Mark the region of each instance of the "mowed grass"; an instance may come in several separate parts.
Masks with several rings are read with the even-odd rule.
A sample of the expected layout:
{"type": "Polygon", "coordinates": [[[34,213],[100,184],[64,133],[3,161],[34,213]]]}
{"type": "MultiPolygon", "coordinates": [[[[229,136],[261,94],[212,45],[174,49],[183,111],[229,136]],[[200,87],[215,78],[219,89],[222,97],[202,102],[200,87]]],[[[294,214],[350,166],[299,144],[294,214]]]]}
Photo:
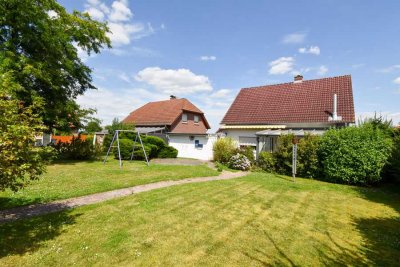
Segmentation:
{"type": "Polygon", "coordinates": [[[362,188],[331,184],[301,178],[294,183],[287,177],[255,173],[242,178],[177,186],[156,190],[56,214],[0,225],[0,266],[95,266],[253,266],[276,265],[328,266],[337,265],[367,265],[390,266],[398,265],[400,257],[400,194],[383,188],[362,188]]]}
{"type": "Polygon", "coordinates": [[[211,169],[205,165],[191,166],[171,166],[152,164],[148,167],[143,161],[124,161],[122,170],[120,169],[118,161],[111,159],[105,165],[100,161],[69,161],[52,164],[47,167],[47,172],[38,180],[33,182],[24,189],[15,193],[9,190],[4,192],[0,192],[0,209],[4,209],[27,204],[48,202],[53,200],[64,199],[74,197],[121,188],[150,183],[167,180],[176,180],[193,177],[214,176],[220,174],[215,170],[211,169]]]}

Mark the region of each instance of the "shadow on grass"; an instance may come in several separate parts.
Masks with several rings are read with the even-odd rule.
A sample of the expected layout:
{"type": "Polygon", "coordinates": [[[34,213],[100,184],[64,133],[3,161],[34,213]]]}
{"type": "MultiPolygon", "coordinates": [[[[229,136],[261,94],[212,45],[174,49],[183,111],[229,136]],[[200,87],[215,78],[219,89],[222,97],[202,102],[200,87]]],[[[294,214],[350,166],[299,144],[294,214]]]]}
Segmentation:
{"type": "Polygon", "coordinates": [[[30,198],[4,197],[0,197],[0,211],[3,210],[15,207],[20,206],[28,205],[34,203],[41,203],[49,199],[39,198],[41,197],[34,198],[30,198]]]}
{"type": "Polygon", "coordinates": [[[65,231],[64,227],[66,226],[75,224],[76,218],[81,215],[79,214],[70,215],[70,210],[60,212],[43,216],[35,217],[28,219],[12,222],[0,224],[0,258],[13,255],[21,255],[27,253],[32,253],[38,249],[47,241],[55,238],[65,231]]]}

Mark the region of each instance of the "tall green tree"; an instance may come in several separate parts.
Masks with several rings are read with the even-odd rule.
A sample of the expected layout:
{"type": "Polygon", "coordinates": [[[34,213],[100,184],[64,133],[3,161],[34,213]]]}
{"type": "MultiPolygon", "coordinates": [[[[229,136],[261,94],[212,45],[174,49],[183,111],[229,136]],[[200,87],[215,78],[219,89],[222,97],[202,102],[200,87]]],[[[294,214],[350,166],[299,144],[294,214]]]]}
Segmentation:
{"type": "Polygon", "coordinates": [[[35,140],[35,134],[43,130],[42,120],[38,115],[42,108],[42,102],[40,98],[33,99],[33,103],[28,106],[13,97],[10,91],[20,89],[18,84],[13,82],[11,74],[1,74],[0,85],[0,192],[8,188],[16,191],[24,186],[27,181],[37,179],[44,170],[45,167],[43,158],[38,148],[34,149],[32,145],[35,140]]]}
{"type": "Polygon", "coordinates": [[[75,102],[77,96],[83,94],[87,89],[96,89],[92,82],[91,70],[78,56],[78,48],[89,53],[99,53],[103,47],[111,47],[110,41],[107,36],[108,28],[106,24],[91,19],[88,14],[75,11],[69,13],[59,4],[54,0],[0,0],[0,73],[12,73],[16,83],[21,85],[12,93],[27,106],[31,105],[36,97],[43,99],[44,107],[41,116],[45,125],[50,129],[64,130],[70,126],[78,124],[80,108],[75,102]]]}

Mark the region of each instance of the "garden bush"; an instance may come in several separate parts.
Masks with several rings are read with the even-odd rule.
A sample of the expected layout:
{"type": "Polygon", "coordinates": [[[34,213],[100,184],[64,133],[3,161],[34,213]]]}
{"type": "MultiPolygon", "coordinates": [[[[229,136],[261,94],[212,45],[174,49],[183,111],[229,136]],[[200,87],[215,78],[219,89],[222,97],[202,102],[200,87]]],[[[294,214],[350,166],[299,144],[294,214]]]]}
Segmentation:
{"type": "MultiPolygon", "coordinates": [[[[119,140],[120,146],[121,159],[126,160],[130,160],[134,143],[135,142],[129,139],[121,139],[119,140]]],[[[134,155],[134,159],[137,160],[141,160],[145,159],[142,147],[138,142],[135,146],[134,155]]],[[[144,144],[144,148],[147,156],[149,157],[149,156],[151,152],[151,148],[144,144]]],[[[114,149],[113,151],[115,159],[118,159],[118,149],[114,149]]]]}
{"type": "Polygon", "coordinates": [[[235,142],[232,138],[228,137],[226,138],[219,138],[213,145],[213,153],[214,161],[216,161],[224,164],[228,163],[231,157],[236,153],[237,149],[236,143],[235,142]]]}
{"type": "Polygon", "coordinates": [[[245,146],[245,147],[240,148],[238,152],[243,155],[247,157],[250,161],[252,165],[255,161],[254,155],[254,151],[253,147],[249,146],[245,146]]]}
{"type": "Polygon", "coordinates": [[[257,166],[261,168],[263,170],[267,172],[274,172],[275,170],[275,160],[273,154],[269,152],[263,151],[259,153],[258,157],[257,166]]]}
{"type": "Polygon", "coordinates": [[[393,146],[392,151],[387,164],[384,168],[384,176],[387,180],[400,182],[400,129],[398,129],[393,131],[393,146]]]}
{"type": "Polygon", "coordinates": [[[174,147],[168,146],[166,146],[160,150],[158,154],[158,158],[176,158],[178,154],[178,149],[177,151],[174,147]]]}
{"type": "Polygon", "coordinates": [[[321,174],[321,167],[318,160],[318,151],[321,138],[322,137],[308,134],[299,140],[298,145],[298,157],[297,172],[299,176],[303,177],[312,178],[318,178],[321,174]]]}
{"type": "Polygon", "coordinates": [[[295,135],[291,134],[287,134],[289,135],[282,135],[278,137],[277,146],[277,151],[272,153],[275,161],[275,169],[278,173],[287,175],[291,175],[292,171],[292,152],[293,146],[292,141],[295,135]]]}
{"type": "Polygon", "coordinates": [[[94,159],[100,157],[101,153],[101,148],[97,146],[93,145],[93,143],[89,140],[82,140],[79,136],[72,138],[71,142],[59,142],[53,145],[53,146],[58,153],[60,159],[84,160],[94,159]]]}
{"type": "Polygon", "coordinates": [[[160,149],[161,149],[167,146],[166,142],[161,138],[156,136],[144,136],[143,135],[142,140],[145,144],[151,144],[156,146],[160,149]]]}
{"type": "Polygon", "coordinates": [[[381,180],[381,172],[384,166],[387,162],[391,152],[392,145],[392,141],[385,132],[370,125],[364,125],[360,127],[350,127],[338,129],[329,129],[322,138],[318,154],[321,165],[322,164],[324,177],[327,181],[353,184],[372,184],[381,180]]]}
{"type": "Polygon", "coordinates": [[[237,154],[231,157],[229,161],[229,167],[233,169],[245,171],[250,169],[251,165],[251,163],[247,157],[246,156],[239,153],[237,153],[237,154]]]}

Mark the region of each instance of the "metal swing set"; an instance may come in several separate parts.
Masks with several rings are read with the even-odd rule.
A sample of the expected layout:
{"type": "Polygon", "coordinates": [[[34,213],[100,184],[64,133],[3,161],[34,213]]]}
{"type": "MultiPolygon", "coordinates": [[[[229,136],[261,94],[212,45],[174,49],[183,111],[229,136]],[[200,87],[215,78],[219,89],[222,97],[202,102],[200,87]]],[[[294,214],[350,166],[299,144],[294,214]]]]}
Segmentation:
{"type": "Polygon", "coordinates": [[[112,148],[117,147],[118,153],[119,165],[121,169],[122,167],[122,162],[120,146],[119,137],[119,133],[122,132],[129,132],[136,133],[135,139],[134,142],[132,149],[130,160],[134,160],[134,153],[137,141],[139,140],[140,143],[142,148],[147,165],[148,166],[149,166],[149,162],[148,157],[144,148],[144,146],[139,131],[129,130],[116,130],[106,155],[104,159],[103,164],[105,164],[110,152],[112,148]],[[117,145],[113,145],[116,141],[117,145]]]}

